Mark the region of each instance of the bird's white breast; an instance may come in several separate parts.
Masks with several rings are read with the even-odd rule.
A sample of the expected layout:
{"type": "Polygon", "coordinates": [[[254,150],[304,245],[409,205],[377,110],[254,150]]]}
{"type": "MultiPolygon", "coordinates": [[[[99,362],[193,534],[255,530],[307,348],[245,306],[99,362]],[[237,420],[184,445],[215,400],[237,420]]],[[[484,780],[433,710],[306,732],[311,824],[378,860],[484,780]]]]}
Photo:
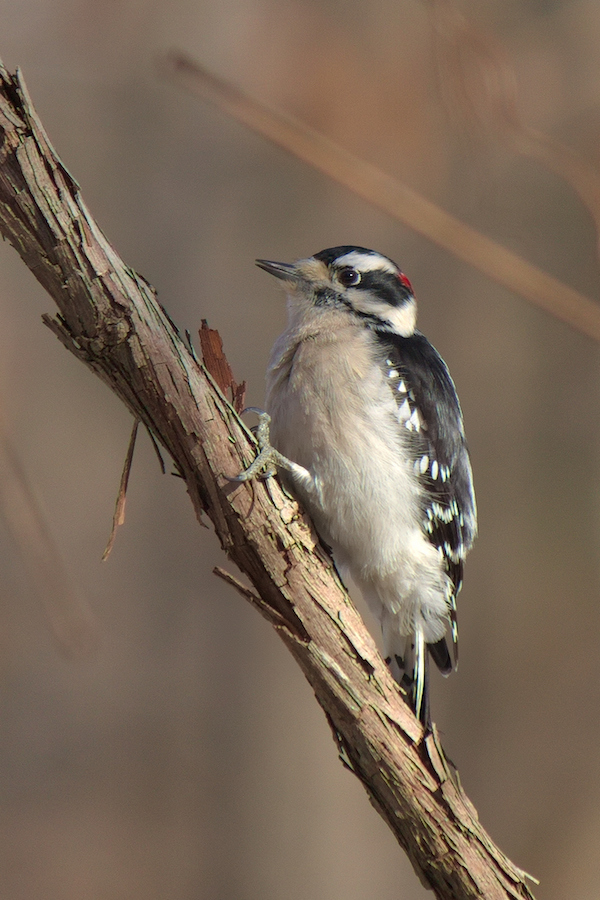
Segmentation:
{"type": "Polygon", "coordinates": [[[319,311],[318,317],[305,316],[300,323],[290,325],[275,344],[268,369],[266,407],[272,418],[271,441],[280,452],[309,471],[313,481],[310,486],[291,485],[309,512],[321,537],[331,546],[338,565],[348,570],[377,614],[392,613],[402,634],[410,632],[419,609],[429,622],[427,640],[441,638],[445,628],[447,580],[438,553],[421,530],[422,498],[418,481],[414,477],[407,431],[399,421],[398,407],[381,366],[374,362],[375,342],[372,334],[341,311],[319,311]]]}

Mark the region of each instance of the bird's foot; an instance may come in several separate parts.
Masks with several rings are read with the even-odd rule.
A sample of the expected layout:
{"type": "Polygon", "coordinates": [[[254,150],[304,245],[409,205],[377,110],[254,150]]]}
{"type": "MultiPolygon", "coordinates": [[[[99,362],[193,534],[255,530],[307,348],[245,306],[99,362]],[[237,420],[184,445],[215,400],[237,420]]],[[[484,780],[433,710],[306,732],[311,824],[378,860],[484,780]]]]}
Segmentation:
{"type": "Polygon", "coordinates": [[[276,475],[278,466],[288,469],[291,463],[270,444],[269,426],[271,421],[270,414],[258,408],[248,407],[243,411],[257,413],[259,420],[257,427],[253,429],[258,443],[259,453],[251,464],[237,476],[225,476],[230,482],[242,483],[260,477],[265,479],[276,475]]]}

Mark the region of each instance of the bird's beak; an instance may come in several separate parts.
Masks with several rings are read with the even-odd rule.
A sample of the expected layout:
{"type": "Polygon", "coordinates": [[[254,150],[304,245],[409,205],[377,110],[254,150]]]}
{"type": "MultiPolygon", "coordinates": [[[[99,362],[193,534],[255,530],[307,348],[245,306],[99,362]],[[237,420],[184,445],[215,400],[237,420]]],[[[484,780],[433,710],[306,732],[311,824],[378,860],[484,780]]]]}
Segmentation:
{"type": "Polygon", "coordinates": [[[262,269],[280,279],[287,281],[296,281],[299,277],[294,264],[269,261],[268,260],[256,259],[256,265],[262,269]]]}

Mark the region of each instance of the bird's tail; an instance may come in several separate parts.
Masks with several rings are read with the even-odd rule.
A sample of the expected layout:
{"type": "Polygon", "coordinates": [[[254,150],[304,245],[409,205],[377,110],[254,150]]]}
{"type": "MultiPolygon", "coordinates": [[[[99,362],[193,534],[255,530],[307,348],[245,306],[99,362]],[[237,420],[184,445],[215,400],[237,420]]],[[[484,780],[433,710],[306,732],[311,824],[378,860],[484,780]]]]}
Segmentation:
{"type": "Polygon", "coordinates": [[[400,686],[416,716],[427,730],[431,728],[431,722],[429,696],[429,678],[430,656],[443,674],[447,675],[453,670],[453,666],[445,637],[430,645],[425,641],[422,629],[417,628],[414,634],[409,635],[405,640],[403,654],[394,653],[388,660],[393,676],[400,686]]]}

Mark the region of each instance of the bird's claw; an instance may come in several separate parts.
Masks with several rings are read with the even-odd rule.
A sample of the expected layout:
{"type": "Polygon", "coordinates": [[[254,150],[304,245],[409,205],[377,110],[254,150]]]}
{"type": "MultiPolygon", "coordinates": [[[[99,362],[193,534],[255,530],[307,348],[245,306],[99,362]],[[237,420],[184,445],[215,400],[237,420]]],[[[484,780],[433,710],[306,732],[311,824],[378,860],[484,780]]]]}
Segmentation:
{"type": "Polygon", "coordinates": [[[241,413],[252,412],[257,414],[259,418],[258,424],[254,430],[259,449],[259,453],[251,464],[244,470],[236,476],[224,476],[228,481],[236,483],[243,483],[258,477],[266,478],[273,477],[277,472],[277,462],[283,458],[270,443],[269,427],[271,420],[270,415],[263,410],[253,407],[248,407],[241,413]]]}

